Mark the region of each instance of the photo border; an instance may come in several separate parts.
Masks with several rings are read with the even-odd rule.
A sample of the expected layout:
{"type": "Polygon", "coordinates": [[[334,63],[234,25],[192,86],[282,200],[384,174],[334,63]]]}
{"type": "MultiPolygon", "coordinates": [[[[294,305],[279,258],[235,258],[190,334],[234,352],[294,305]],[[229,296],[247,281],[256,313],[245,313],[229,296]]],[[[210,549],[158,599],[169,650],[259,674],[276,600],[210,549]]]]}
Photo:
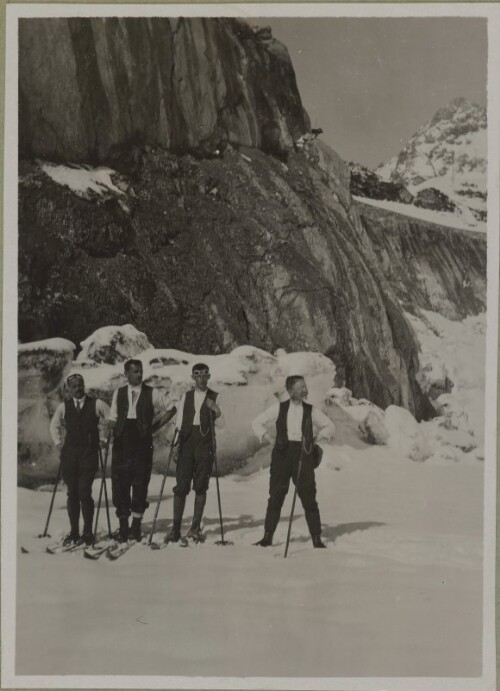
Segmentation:
{"type": "Polygon", "coordinates": [[[163,3],[159,4],[81,3],[10,3],[6,5],[5,29],[6,35],[4,174],[3,297],[2,408],[2,493],[1,522],[2,551],[1,572],[2,617],[1,622],[2,650],[2,688],[124,688],[231,689],[316,689],[382,691],[492,691],[495,687],[496,667],[495,640],[495,519],[497,448],[499,273],[500,56],[500,6],[488,3],[259,3],[163,3]],[[16,22],[23,17],[90,16],[181,16],[234,16],[244,18],[273,16],[296,17],[486,17],[488,21],[488,213],[486,374],[497,372],[497,376],[486,376],[485,453],[484,486],[483,676],[479,678],[355,678],[175,677],[100,675],[74,676],[16,676],[14,667],[15,637],[17,534],[17,494],[11,490],[17,487],[17,414],[11,402],[17,398],[17,212],[18,157],[17,86],[18,75],[17,54],[18,41],[16,22]]]}

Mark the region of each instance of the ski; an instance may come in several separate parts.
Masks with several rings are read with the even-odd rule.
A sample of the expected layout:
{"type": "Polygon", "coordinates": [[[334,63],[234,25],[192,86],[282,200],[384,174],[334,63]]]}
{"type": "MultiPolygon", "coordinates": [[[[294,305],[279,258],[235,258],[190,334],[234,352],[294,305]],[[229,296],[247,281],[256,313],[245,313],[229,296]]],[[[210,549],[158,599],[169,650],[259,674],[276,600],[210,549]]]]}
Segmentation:
{"type": "Polygon", "coordinates": [[[145,538],[140,541],[134,540],[129,540],[124,543],[117,543],[107,548],[106,552],[106,556],[111,560],[116,560],[124,554],[132,547],[136,545],[146,545],[145,538]]]}
{"type": "Polygon", "coordinates": [[[60,542],[52,544],[46,547],[46,552],[52,555],[55,555],[72,552],[70,553],[76,552],[85,548],[85,543],[76,543],[65,545],[60,542]]]}
{"type": "Polygon", "coordinates": [[[84,557],[88,559],[95,560],[99,559],[99,557],[103,555],[107,550],[114,546],[114,544],[110,544],[109,541],[105,544],[100,546],[98,542],[95,546],[88,546],[84,551],[84,557]]]}
{"type": "Polygon", "coordinates": [[[115,546],[107,547],[106,553],[106,557],[112,561],[116,560],[124,554],[129,550],[131,546],[127,543],[119,543],[115,546]]]}

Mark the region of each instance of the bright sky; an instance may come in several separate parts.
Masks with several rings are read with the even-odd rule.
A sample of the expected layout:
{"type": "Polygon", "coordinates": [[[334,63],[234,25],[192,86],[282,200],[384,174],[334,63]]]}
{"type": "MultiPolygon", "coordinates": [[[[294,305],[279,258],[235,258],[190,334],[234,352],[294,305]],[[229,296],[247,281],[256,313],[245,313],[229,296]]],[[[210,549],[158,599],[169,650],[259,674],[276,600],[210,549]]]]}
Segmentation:
{"type": "Polygon", "coordinates": [[[324,131],[322,138],[344,158],[373,167],[397,154],[416,130],[452,99],[462,96],[486,106],[487,32],[486,19],[444,18],[324,18],[320,19],[264,18],[253,20],[258,24],[271,26],[274,36],[287,46],[293,63],[303,104],[311,117],[312,127],[321,127],[324,131]]]}

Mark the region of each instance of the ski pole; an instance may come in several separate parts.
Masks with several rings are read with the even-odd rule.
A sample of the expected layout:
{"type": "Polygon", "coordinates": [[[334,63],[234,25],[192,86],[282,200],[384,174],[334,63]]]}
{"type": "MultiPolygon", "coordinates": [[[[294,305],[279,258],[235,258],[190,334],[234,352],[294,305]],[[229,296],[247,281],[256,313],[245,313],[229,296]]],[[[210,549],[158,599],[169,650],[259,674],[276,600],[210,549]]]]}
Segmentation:
{"type": "Polygon", "coordinates": [[[109,503],[107,489],[106,478],[107,466],[109,454],[109,450],[111,438],[111,434],[109,434],[106,443],[106,452],[105,454],[104,465],[102,459],[102,453],[99,447],[99,452],[101,468],[102,475],[103,477],[102,482],[104,490],[105,503],[106,509],[108,529],[109,538],[111,539],[112,535],[110,518],[109,507],[109,503]]]}
{"type": "Polygon", "coordinates": [[[210,414],[210,426],[212,438],[213,450],[214,456],[215,472],[217,493],[219,514],[221,535],[221,540],[216,542],[217,545],[231,545],[232,543],[224,539],[223,522],[222,513],[220,492],[219,481],[219,476],[217,462],[217,453],[215,433],[214,426],[214,418],[212,414],[210,414]]]}
{"type": "Polygon", "coordinates": [[[298,486],[300,479],[305,441],[304,436],[302,439],[301,451],[299,459],[298,469],[293,498],[290,516],[284,557],[285,559],[287,556],[291,534],[291,530],[294,512],[297,494],[298,492],[298,486]]]}
{"type": "Polygon", "coordinates": [[[104,489],[107,512],[109,537],[111,538],[111,529],[109,515],[109,510],[106,485],[106,467],[107,463],[109,446],[111,434],[109,434],[107,439],[106,458],[106,464],[103,464],[103,461],[100,446],[98,448],[98,452],[102,476],[97,509],[94,530],[92,547],[94,546],[96,541],[97,531],[100,510],[103,492],[104,489]]]}
{"type": "Polygon", "coordinates": [[[173,436],[168,459],[162,482],[156,508],[152,526],[148,541],[148,546],[151,546],[154,532],[159,511],[159,508],[163,493],[165,484],[173,453],[174,448],[178,434],[178,429],[176,428],[173,436]]]}
{"type": "Polygon", "coordinates": [[[49,510],[45,526],[43,533],[38,535],[39,538],[45,537],[49,537],[51,536],[47,533],[55,498],[56,491],[61,478],[62,468],[62,456],[60,453],[60,459],[57,477],[52,494],[49,510]]]}

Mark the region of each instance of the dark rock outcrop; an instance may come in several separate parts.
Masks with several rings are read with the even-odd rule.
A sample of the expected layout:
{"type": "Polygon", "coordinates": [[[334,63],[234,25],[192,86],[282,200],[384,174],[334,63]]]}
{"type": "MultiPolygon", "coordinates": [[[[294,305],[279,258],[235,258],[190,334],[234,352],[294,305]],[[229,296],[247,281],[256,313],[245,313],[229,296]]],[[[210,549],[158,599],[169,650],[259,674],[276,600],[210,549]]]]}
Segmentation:
{"type": "Polygon", "coordinates": [[[455,210],[456,206],[449,198],[446,194],[435,188],[429,187],[418,192],[414,203],[415,206],[438,211],[443,211],[452,212],[455,210]]]}
{"type": "Polygon", "coordinates": [[[191,152],[207,155],[228,143],[254,147],[280,154],[311,126],[299,96],[294,73],[286,48],[272,37],[269,31],[254,29],[246,22],[234,19],[112,18],[59,18],[55,19],[21,19],[19,27],[19,89],[20,155],[24,158],[38,157],[55,161],[98,163],[114,161],[120,153],[132,146],[161,146],[177,153],[191,152]]]}
{"type": "Polygon", "coordinates": [[[382,180],[376,173],[361,165],[350,163],[350,190],[353,195],[375,199],[401,202],[407,204],[413,203],[414,197],[402,183],[382,180]]]}

